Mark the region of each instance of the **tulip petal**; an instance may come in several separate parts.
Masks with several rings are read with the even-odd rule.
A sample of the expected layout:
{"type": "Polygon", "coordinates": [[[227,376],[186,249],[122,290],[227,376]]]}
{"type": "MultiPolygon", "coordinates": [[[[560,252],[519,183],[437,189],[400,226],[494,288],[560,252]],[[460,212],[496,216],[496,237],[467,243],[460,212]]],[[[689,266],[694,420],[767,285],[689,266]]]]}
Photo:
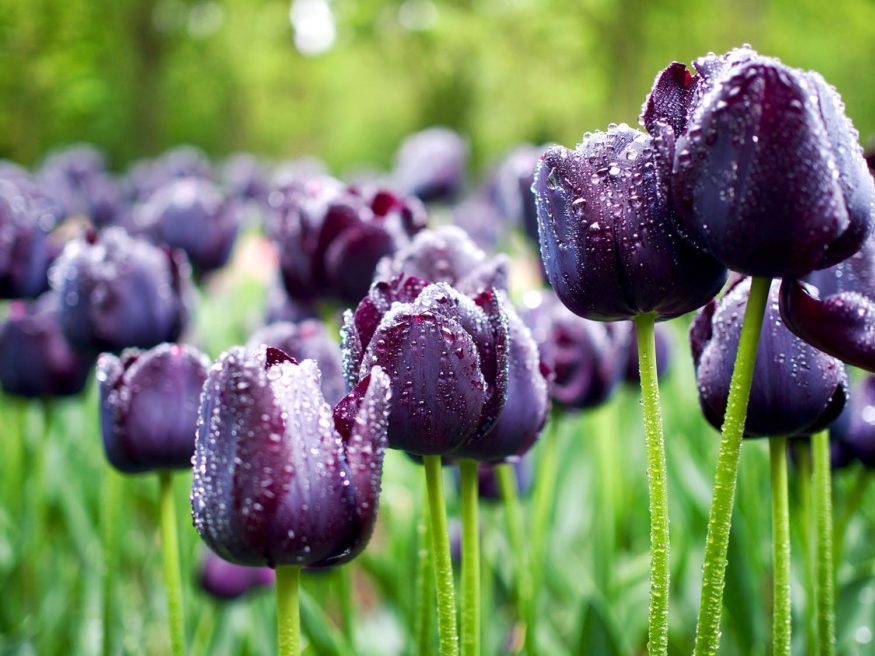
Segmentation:
{"type": "Polygon", "coordinates": [[[684,64],[677,62],[673,62],[657,75],[652,88],[643,106],[640,121],[651,134],[657,122],[664,122],[670,125],[676,135],[681,134],[686,127],[689,115],[692,109],[700,77],[691,74],[684,64]]]}

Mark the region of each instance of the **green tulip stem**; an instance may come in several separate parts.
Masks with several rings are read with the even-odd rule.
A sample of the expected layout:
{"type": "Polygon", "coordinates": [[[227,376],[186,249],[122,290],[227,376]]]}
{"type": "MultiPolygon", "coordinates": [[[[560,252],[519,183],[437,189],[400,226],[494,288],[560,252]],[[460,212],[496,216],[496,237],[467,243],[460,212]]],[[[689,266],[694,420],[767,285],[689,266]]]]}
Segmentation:
{"type": "Polygon", "coordinates": [[[531,573],[526,552],[522,513],[518,493],[518,482],[513,464],[506,463],[496,466],[496,473],[502,497],[510,541],[515,557],[516,584],[517,588],[516,598],[518,609],[518,616],[523,628],[527,644],[529,641],[529,634],[526,622],[530,614],[529,610],[532,592],[531,573]]]}
{"type": "Polygon", "coordinates": [[[112,467],[106,466],[104,472],[101,495],[103,551],[103,642],[102,646],[103,654],[107,655],[113,653],[113,627],[116,610],[114,593],[115,587],[115,575],[118,564],[118,505],[120,490],[120,476],[112,467]]]}
{"type": "Polygon", "coordinates": [[[835,602],[833,551],[833,529],[829,432],[825,429],[812,437],[814,500],[816,519],[816,612],[819,642],[818,655],[823,656],[834,656],[836,643],[834,606],[835,602]]]}
{"type": "Polygon", "coordinates": [[[356,636],[355,617],[353,603],[354,587],[352,575],[352,565],[348,564],[337,568],[336,573],[337,591],[343,630],[346,640],[353,652],[355,652],[356,640],[356,636]]]}
{"type": "Polygon", "coordinates": [[[478,462],[470,459],[459,460],[461,497],[462,533],[461,649],[462,656],[479,656],[480,650],[480,554],[478,508],[478,462]]]}
{"type": "Polygon", "coordinates": [[[729,390],[718,457],[705,549],[701,595],[694,654],[698,656],[716,656],[719,647],[725,573],[737,475],[747,410],[761,331],[771,283],[770,279],[756,277],[752,281],[729,390]]]}
{"type": "Polygon", "coordinates": [[[433,562],[438,612],[439,647],[441,656],[457,656],[459,650],[456,617],[456,607],[446,510],[443,492],[441,457],[437,455],[427,455],[423,457],[428,495],[433,562]]]}
{"type": "Polygon", "coordinates": [[[299,656],[301,652],[300,647],[300,575],[301,567],[297,565],[285,565],[276,567],[277,629],[277,652],[279,656],[299,656]]]}
{"type": "Polygon", "coordinates": [[[790,592],[791,560],[787,462],[787,437],[774,437],[769,440],[770,457],[773,546],[773,614],[772,637],[772,656],[791,656],[791,599],[790,592]]]}
{"type": "Polygon", "coordinates": [[[430,656],[433,652],[433,642],[434,628],[433,624],[434,604],[434,576],[432,564],[429,523],[427,513],[420,511],[417,526],[417,548],[415,582],[415,603],[414,632],[416,647],[414,653],[420,656],[430,656]]]}
{"type": "Polygon", "coordinates": [[[811,472],[811,454],[810,441],[801,441],[796,452],[797,456],[799,509],[800,518],[796,525],[799,527],[804,555],[805,614],[806,655],[813,656],[816,652],[817,632],[815,601],[814,545],[813,540],[811,515],[812,509],[811,472]]]}
{"type": "Polygon", "coordinates": [[[663,426],[657,378],[655,335],[655,317],[651,314],[637,316],[634,321],[636,329],[647,458],[647,471],[650,513],[650,602],[648,632],[648,653],[652,656],[665,656],[668,652],[668,627],[670,575],[669,517],[665,449],[663,435],[663,426]]]}
{"type": "Polygon", "coordinates": [[[172,473],[166,470],[159,472],[161,540],[162,544],[164,577],[167,597],[171,650],[172,656],[181,656],[185,655],[184,620],[182,594],[182,586],[179,557],[176,512],[173,494],[172,473]]]}

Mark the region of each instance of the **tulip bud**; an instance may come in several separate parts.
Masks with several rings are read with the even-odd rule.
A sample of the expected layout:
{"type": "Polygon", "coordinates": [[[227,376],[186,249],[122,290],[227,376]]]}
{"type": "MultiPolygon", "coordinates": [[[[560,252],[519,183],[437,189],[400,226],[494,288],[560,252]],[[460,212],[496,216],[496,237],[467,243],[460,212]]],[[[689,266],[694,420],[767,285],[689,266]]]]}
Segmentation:
{"type": "Polygon", "coordinates": [[[47,288],[47,271],[51,257],[48,234],[53,224],[54,217],[44,211],[38,201],[12,180],[0,178],[0,299],[36,297],[47,288]]]}
{"type": "Polygon", "coordinates": [[[323,324],[319,320],[309,319],[296,324],[289,322],[279,322],[268,325],[255,332],[250,339],[247,348],[256,350],[261,346],[269,346],[279,349],[298,361],[312,359],[316,361],[321,372],[321,390],[327,401],[333,405],[340,401],[345,394],[345,386],[341,353],[338,343],[330,337],[323,324]]]}
{"type": "Polygon", "coordinates": [[[465,232],[456,226],[443,226],[433,230],[425,230],[415,236],[409,245],[400,249],[394,256],[385,258],[378,264],[374,279],[385,281],[391,280],[402,274],[434,283],[445,282],[465,294],[473,295],[489,288],[506,290],[508,286],[508,260],[502,255],[488,258],[485,252],[477,246],[465,232]]]}
{"type": "Polygon", "coordinates": [[[677,96],[676,106],[682,107],[689,102],[686,126],[680,119],[667,119],[683,130],[675,146],[672,179],[673,198],[677,208],[677,225],[687,239],[731,269],[753,276],[796,277],[836,264],[858,250],[872,229],[875,212],[875,186],[862,154],[857,132],[846,115],[839,95],[818,73],[789,68],[776,59],[764,57],[745,47],[718,57],[713,55],[696,61],[699,80],[690,81],[678,71],[672,78],[697,87],[692,99],[677,87],[670,94],[656,87],[651,97],[677,96]]]}
{"type": "Polygon", "coordinates": [[[199,582],[202,589],[216,599],[225,601],[237,599],[257,589],[272,586],[275,581],[275,575],[272,569],[265,567],[250,567],[238,565],[227,561],[212,552],[208,552],[203,562],[200,573],[199,582]]]}
{"type": "Polygon", "coordinates": [[[106,353],[98,359],[97,376],[100,390],[101,426],[106,454],[110,463],[121,472],[134,473],[165,469],[188,469],[191,465],[200,396],[210,363],[207,357],[191,346],[174,344],[161,344],[147,351],[127,350],[119,357],[106,353]]]}
{"type": "MultiPolygon", "coordinates": [[[[843,408],[847,393],[847,376],[842,363],[810,346],[788,331],[781,320],[778,308],[779,280],[772,284],[758,349],[745,427],[746,437],[803,435],[814,433],[826,427],[835,420],[843,408]]],[[[750,290],[750,278],[739,282],[718,301],[714,301],[698,312],[689,331],[698,384],[700,404],[708,421],[719,430],[722,425],[744,312],[750,290]]]]}
{"type": "Polygon", "coordinates": [[[196,272],[205,273],[218,269],[227,262],[238,231],[240,207],[234,203],[226,201],[215,185],[207,180],[192,177],[173,180],[157,190],[139,209],[134,218],[137,228],[157,243],[184,250],[196,272]]]}
{"type": "Polygon", "coordinates": [[[397,185],[404,193],[416,196],[425,202],[451,200],[463,188],[469,151],[466,141],[456,132],[444,127],[432,127],[407,137],[401,145],[396,155],[394,177],[397,185]]]}
{"type": "Polygon", "coordinates": [[[486,435],[498,419],[507,398],[508,372],[508,322],[506,304],[494,289],[487,290],[471,300],[445,283],[431,284],[416,278],[402,275],[389,282],[376,282],[354,312],[346,311],[342,333],[342,342],[348,387],[378,364],[391,375],[393,398],[388,431],[389,446],[420,455],[445,455],[486,435]]]}
{"type": "Polygon", "coordinates": [[[625,371],[627,346],[631,331],[628,324],[597,322],[577,316],[560,303],[553,293],[534,293],[526,294],[525,301],[527,308],[523,316],[538,344],[542,360],[552,373],[550,392],[553,399],[559,405],[575,409],[594,407],[605,402],[616,389],[625,371]]]}
{"type": "Polygon", "coordinates": [[[32,398],[76,395],[82,391],[93,363],[93,357],[76,352],[63,337],[58,316],[58,299],[54,293],[48,291],[33,302],[14,301],[10,304],[7,316],[0,324],[0,385],[7,394],[32,398]]]}
{"type": "Polygon", "coordinates": [[[539,220],[541,253],[548,279],[562,302],[577,315],[601,321],[615,321],[653,312],[660,319],[675,317],[702,306],[718,292],[725,280],[726,270],[711,257],[695,250],[680,237],[673,225],[674,210],[668,200],[673,134],[666,126],[651,137],[624,125],[610,127],[607,133],[588,134],[574,152],[560,146],[549,149],[542,158],[535,180],[539,220]]]}
{"type": "Polygon", "coordinates": [[[76,347],[84,350],[117,352],[126,347],[146,348],[178,338],[188,318],[187,296],[190,292],[190,277],[188,265],[182,253],[163,250],[142,240],[132,238],[119,228],[108,228],[99,235],[90,234],[67,244],[50,272],[52,288],[58,293],[62,328],[67,339],[76,347]]]}
{"type": "Polygon", "coordinates": [[[782,283],[780,307],[782,317],[790,330],[810,344],[850,364],[875,372],[875,237],[870,237],[861,250],[846,260],[834,266],[808,275],[801,282],[788,279],[782,283]]]}
{"type": "Polygon", "coordinates": [[[389,398],[389,378],[377,366],[332,410],[320,392],[319,369],[313,360],[298,363],[281,351],[266,346],[255,352],[236,347],[224,353],[210,371],[202,395],[197,435],[191,500],[195,525],[202,538],[218,555],[234,563],[257,566],[301,565],[320,566],[339,564],[357,555],[365,547],[373,528],[377,510],[389,398]]]}

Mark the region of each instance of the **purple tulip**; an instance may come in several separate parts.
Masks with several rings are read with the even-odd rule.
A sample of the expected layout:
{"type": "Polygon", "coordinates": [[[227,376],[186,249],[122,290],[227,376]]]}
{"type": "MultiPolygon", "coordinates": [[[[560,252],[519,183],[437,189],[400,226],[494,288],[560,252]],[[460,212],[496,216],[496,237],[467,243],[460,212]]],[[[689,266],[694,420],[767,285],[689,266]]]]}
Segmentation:
{"type": "Polygon", "coordinates": [[[239,228],[241,207],[235,203],[227,201],[213,182],[200,178],[190,177],[173,180],[153,193],[149,200],[140,206],[133,219],[136,228],[157,243],[184,250],[196,272],[206,273],[224,266],[228,260],[239,228]]]}
{"type": "Polygon", "coordinates": [[[859,252],[837,265],[808,275],[801,281],[786,279],[782,285],[780,306],[782,317],[791,331],[812,345],[848,363],[875,372],[875,237],[870,237],[859,252]]]}
{"type": "Polygon", "coordinates": [[[214,177],[211,165],[205,154],[198,148],[186,145],[182,145],[167,151],[157,158],[136,162],[129,170],[127,178],[127,185],[130,198],[140,202],[147,200],[156,191],[173,180],[178,178],[195,177],[210,180],[214,177]]]}
{"type": "Polygon", "coordinates": [[[32,398],[77,395],[84,387],[93,362],[93,358],[75,351],[63,336],[58,316],[58,298],[53,292],[47,292],[33,302],[14,301],[9,305],[7,317],[0,324],[0,385],[7,394],[32,398]]]}
{"type": "Polygon", "coordinates": [[[539,238],[536,199],[532,188],[538,163],[546,147],[523,144],[511,151],[502,161],[494,171],[490,185],[491,196],[498,210],[506,217],[516,221],[523,226],[525,232],[533,242],[537,243],[539,238]]]}
{"type": "Polygon", "coordinates": [[[651,313],[659,319],[673,318],[702,306],[717,293],[725,281],[726,271],[718,262],[687,244],[673,228],[674,209],[668,199],[673,135],[667,126],[651,137],[624,125],[611,127],[607,133],[588,134],[575,151],[556,146],[545,153],[536,175],[541,254],[550,284],[567,307],[580,316],[601,321],[614,321],[651,313]]]}
{"type": "Polygon", "coordinates": [[[265,325],[280,322],[291,322],[295,323],[307,319],[318,318],[318,309],[311,303],[297,301],[289,297],[281,281],[277,280],[269,285],[267,297],[267,306],[265,314],[265,325]]]}
{"type": "Polygon", "coordinates": [[[202,589],[214,598],[224,601],[237,599],[257,589],[274,585],[275,579],[274,570],[267,567],[250,567],[238,565],[227,561],[210,551],[205,557],[200,571],[199,582],[202,589]]]}
{"type": "Polygon", "coordinates": [[[85,237],[69,241],[50,271],[51,285],[59,295],[61,323],[65,336],[77,348],[94,352],[107,351],[116,352],[128,347],[148,348],[165,341],[175,341],[180,334],[188,318],[187,298],[190,285],[189,266],[182,253],[158,248],[143,240],[132,238],[119,228],[107,228],[99,235],[89,232],[85,237]]]}
{"type": "MultiPolygon", "coordinates": [[[[657,377],[661,378],[667,371],[670,365],[673,348],[673,342],[670,330],[662,324],[657,324],[654,331],[656,359],[657,377]]],[[[629,338],[627,352],[626,369],[624,375],[624,380],[629,383],[640,384],[639,359],[636,330],[633,325],[629,338]]]]}
{"type": "Polygon", "coordinates": [[[80,144],[55,153],[47,157],[36,177],[41,185],[62,210],[62,217],[83,216],[88,217],[94,225],[102,227],[115,223],[125,210],[122,191],[117,182],[107,173],[105,157],[98,149],[86,144],[80,144]]]}
{"type": "Polygon", "coordinates": [[[840,424],[836,422],[832,427],[839,429],[831,431],[831,436],[842,442],[848,452],[862,463],[866,468],[875,468],[875,376],[867,376],[852,387],[848,405],[842,414],[845,421],[840,424]]]}
{"type": "MultiPolygon", "coordinates": [[[[481,463],[478,468],[478,498],[487,501],[498,501],[502,499],[500,487],[495,469],[496,465],[481,463]]],[[[517,492],[524,496],[528,493],[532,485],[532,465],[530,457],[527,453],[524,457],[514,459],[510,466],[514,467],[517,483],[517,492]]]]}
{"type": "Polygon", "coordinates": [[[354,312],[346,311],[342,333],[345,368],[348,386],[352,385],[377,364],[390,373],[394,401],[389,418],[388,438],[390,447],[421,455],[446,455],[485,436],[495,424],[505,405],[508,389],[508,320],[507,305],[493,288],[471,299],[444,283],[431,284],[415,277],[401,275],[391,281],[376,282],[354,312]]]}
{"type": "Polygon", "coordinates": [[[257,158],[247,153],[238,153],[228,157],[222,165],[221,178],[228,191],[229,196],[237,200],[266,204],[270,189],[267,173],[257,158]]]}
{"type": "Polygon", "coordinates": [[[54,221],[53,217],[43,211],[38,201],[11,180],[0,178],[0,299],[21,298],[33,298],[44,292],[48,285],[47,272],[51,256],[51,251],[48,236],[54,221]]]}
{"type": "MultiPolygon", "coordinates": [[[[778,308],[779,280],[772,284],[762,332],[760,337],[745,427],[746,437],[809,435],[823,429],[835,420],[843,408],[847,393],[847,376],[842,363],[810,346],[788,331],[781,320],[778,308]]],[[[705,416],[712,425],[719,429],[722,424],[744,311],[750,289],[750,279],[742,279],[718,301],[713,301],[697,313],[689,333],[697,377],[700,402],[705,416]]]]}
{"type": "Polygon", "coordinates": [[[616,389],[625,372],[627,346],[631,330],[625,323],[607,323],[588,320],[574,314],[558,301],[552,293],[536,293],[528,293],[525,300],[527,308],[523,316],[538,344],[542,360],[552,372],[550,391],[553,401],[562,406],[578,410],[603,404],[616,389]]]}
{"type": "Polygon", "coordinates": [[[147,351],[125,350],[119,358],[109,353],[101,355],[98,361],[97,376],[100,391],[101,427],[106,454],[109,461],[119,472],[134,473],[167,469],[186,469],[191,467],[200,396],[210,363],[207,357],[191,346],[163,343],[147,351]]]}
{"type": "Polygon", "coordinates": [[[749,275],[771,277],[797,277],[838,263],[857,251],[872,229],[875,212],[875,185],[865,163],[856,130],[847,117],[839,95],[818,73],[789,68],[776,59],[764,57],[745,47],[720,56],[711,55],[696,61],[697,76],[687,76],[674,63],[658,78],[644,114],[645,123],[659,124],[662,119],[678,130],[672,177],[672,195],[677,207],[677,225],[687,239],[728,267],[749,275]]]}
{"type": "Polygon", "coordinates": [[[330,337],[322,322],[310,318],[299,323],[279,322],[265,326],[254,333],[248,343],[248,348],[257,349],[262,346],[269,346],[279,349],[298,361],[312,359],[316,361],[321,372],[321,390],[326,400],[333,405],[339,402],[346,392],[341,354],[338,343],[330,337]]]}
{"type": "Polygon", "coordinates": [[[508,367],[506,401],[497,420],[490,431],[480,438],[465,444],[452,455],[456,458],[469,458],[484,462],[501,462],[509,458],[520,457],[529,451],[539,437],[548,417],[550,408],[549,377],[549,368],[541,362],[538,345],[533,338],[530,331],[509,302],[505,301],[504,306],[507,312],[508,341],[507,354],[508,367]]]}
{"type": "Polygon", "coordinates": [[[453,208],[453,224],[463,231],[481,248],[492,250],[500,243],[511,227],[511,223],[507,216],[501,212],[486,190],[480,189],[453,208]]]}
{"type": "Polygon", "coordinates": [[[502,255],[488,258],[485,252],[477,246],[465,232],[456,226],[443,226],[433,230],[425,230],[415,236],[410,244],[400,249],[394,256],[385,258],[378,265],[374,279],[386,281],[391,280],[402,274],[435,283],[444,282],[469,295],[473,295],[490,288],[506,290],[508,286],[508,260],[502,255]]]}
{"type": "Polygon", "coordinates": [[[287,293],[296,300],[310,301],[323,297],[334,297],[349,303],[356,303],[366,294],[378,262],[382,257],[392,254],[425,225],[425,212],[418,200],[402,198],[384,190],[362,192],[355,188],[341,186],[335,181],[318,179],[293,187],[280,194],[278,203],[268,225],[268,233],[280,248],[280,264],[287,293]]]}
{"type": "Polygon", "coordinates": [[[210,371],[202,395],[196,442],[191,500],[195,525],[202,538],[218,555],[234,563],[257,566],[301,565],[322,566],[339,564],[356,556],[366,546],[376,520],[390,390],[388,376],[377,366],[332,410],[320,392],[318,366],[310,359],[299,364],[280,350],[268,347],[253,352],[237,346],[223,354],[210,371]]]}
{"type": "Polygon", "coordinates": [[[445,127],[432,127],[411,135],[405,139],[397,151],[394,172],[395,183],[403,193],[416,196],[425,202],[450,200],[455,197],[464,185],[466,168],[469,156],[468,144],[459,134],[445,127]]]}

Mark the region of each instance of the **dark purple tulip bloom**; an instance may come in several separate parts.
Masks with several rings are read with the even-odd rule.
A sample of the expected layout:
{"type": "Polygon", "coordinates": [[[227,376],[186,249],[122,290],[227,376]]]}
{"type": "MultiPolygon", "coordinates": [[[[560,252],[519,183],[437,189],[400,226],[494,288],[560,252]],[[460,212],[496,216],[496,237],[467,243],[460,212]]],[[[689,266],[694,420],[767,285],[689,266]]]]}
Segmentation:
{"type": "Polygon", "coordinates": [[[425,225],[424,209],[417,199],[400,197],[386,190],[362,191],[352,187],[343,187],[334,181],[312,180],[287,190],[271,201],[278,202],[268,224],[268,232],[280,248],[280,264],[285,285],[290,297],[308,302],[323,297],[334,297],[349,303],[356,303],[367,293],[376,265],[382,257],[392,254],[425,225]]]}
{"type": "Polygon", "coordinates": [[[234,600],[260,588],[272,586],[275,582],[275,575],[274,570],[267,567],[251,567],[234,564],[209,551],[204,559],[200,572],[199,579],[200,587],[207,593],[218,600],[226,601],[234,600]]]}
{"type": "Polygon", "coordinates": [[[858,134],[847,117],[839,94],[817,73],[793,69],[746,48],[696,61],[698,75],[690,81],[674,65],[658,79],[651,97],[655,115],[682,129],[675,146],[672,187],[679,229],[692,243],[734,270],[750,275],[772,277],[796,277],[836,264],[857,251],[872,229],[875,212],[875,186],[862,154],[858,134]],[[685,118],[658,107],[674,105],[682,112],[687,103],[685,118]]]}
{"type": "Polygon", "coordinates": [[[476,243],[478,247],[491,250],[495,248],[507,234],[512,224],[510,220],[501,212],[485,190],[480,189],[453,208],[453,224],[462,230],[476,243]]]}
{"type": "Polygon", "coordinates": [[[61,322],[66,338],[77,348],[94,352],[108,351],[115,352],[128,347],[146,348],[178,338],[188,318],[187,298],[190,284],[189,266],[182,253],[159,248],[143,240],[132,238],[119,228],[112,227],[99,234],[90,233],[67,244],[50,272],[52,287],[58,294],[61,306],[61,322]]]}
{"type": "Polygon", "coordinates": [[[58,316],[58,299],[54,293],[47,292],[32,302],[13,301],[9,306],[7,316],[0,324],[0,385],[7,394],[31,398],[75,395],[83,390],[94,358],[74,351],[63,336],[58,316]]]}
{"type": "Polygon", "coordinates": [[[63,150],[51,155],[46,159],[37,175],[38,182],[58,205],[61,209],[62,217],[81,216],[88,217],[94,225],[102,227],[114,223],[124,212],[122,191],[117,182],[107,173],[105,157],[98,149],[86,144],[81,144],[63,150]]]}
{"type": "Polygon", "coordinates": [[[509,458],[523,456],[535,444],[547,420],[550,408],[549,377],[549,368],[541,362],[538,345],[527,327],[508,301],[503,304],[507,312],[508,340],[507,356],[508,366],[506,401],[499,417],[490,431],[480,438],[462,446],[453,456],[457,458],[470,458],[484,462],[500,462],[509,458]]]}
{"type": "Polygon", "coordinates": [[[133,219],[136,229],[157,243],[180,249],[186,253],[195,271],[203,274],[221,268],[228,260],[240,225],[241,206],[225,199],[220,191],[211,181],[200,178],[190,177],[175,179],[153,193],[147,201],[139,207],[133,219]]]}
{"type": "Polygon", "coordinates": [[[314,318],[299,323],[281,322],[270,324],[256,331],[251,337],[248,343],[248,348],[257,349],[262,346],[269,346],[279,349],[298,361],[312,359],[316,361],[321,372],[321,390],[326,400],[333,405],[339,402],[346,392],[341,354],[338,343],[330,336],[322,323],[314,318]]]}
{"type": "Polygon", "coordinates": [[[490,184],[490,192],[496,206],[502,215],[519,223],[533,242],[537,243],[539,238],[536,199],[532,188],[538,163],[546,147],[523,144],[511,151],[498,166],[494,172],[490,184]]]}
{"type": "Polygon", "coordinates": [[[452,200],[464,186],[469,151],[468,145],[462,136],[450,129],[443,127],[432,127],[411,135],[404,140],[397,153],[393,176],[398,187],[404,193],[416,196],[426,202],[452,200]]]}
{"type": "Polygon", "coordinates": [[[390,394],[389,378],[377,366],[332,410],[320,391],[318,365],[311,359],[298,364],[283,352],[269,347],[253,352],[238,346],[223,354],[210,371],[202,395],[198,427],[191,498],[195,526],[209,547],[222,557],[234,563],[257,566],[299,565],[324,566],[340,564],[356,556],[367,544],[376,518],[390,394]]]}
{"type": "Polygon", "coordinates": [[[0,179],[0,299],[19,298],[32,298],[45,291],[48,285],[47,272],[51,256],[51,251],[48,236],[53,224],[53,217],[42,212],[38,202],[14,182],[6,179],[0,179]]]}
{"type": "MultiPolygon", "coordinates": [[[[842,363],[810,346],[791,333],[782,323],[778,308],[779,280],[772,285],[758,350],[745,428],[746,437],[803,435],[819,431],[831,424],[838,416],[844,406],[847,394],[847,375],[842,363]]],[[[698,312],[689,332],[698,382],[700,404],[708,421],[719,430],[722,424],[743,316],[750,289],[750,278],[738,283],[718,301],[713,301],[698,312]]]]}
{"type": "Polygon", "coordinates": [[[506,304],[493,288],[471,299],[444,283],[430,284],[417,278],[402,275],[391,281],[376,282],[354,312],[346,311],[342,333],[345,369],[349,387],[377,364],[388,372],[392,381],[393,401],[389,419],[388,438],[390,447],[421,455],[446,455],[486,435],[495,424],[505,405],[508,388],[508,322],[506,304]]]}
{"type": "Polygon", "coordinates": [[[100,356],[97,368],[97,377],[100,391],[101,427],[107,460],[119,471],[133,473],[169,469],[186,469],[191,467],[200,396],[210,363],[206,356],[192,346],[163,343],[147,351],[125,350],[120,357],[107,353],[100,356]]]}
{"type": "Polygon", "coordinates": [[[478,247],[464,231],[455,226],[443,226],[436,229],[423,231],[414,237],[410,244],[400,249],[394,256],[385,258],[378,265],[374,279],[386,281],[391,280],[402,274],[435,283],[444,282],[469,295],[473,295],[490,288],[506,290],[508,286],[508,261],[504,255],[489,257],[478,247]]]}
{"type": "MultiPolygon", "coordinates": [[[[502,499],[500,487],[495,469],[496,465],[481,463],[478,468],[478,494],[480,499],[490,501],[498,501],[502,499]]],[[[532,480],[532,464],[528,455],[513,460],[512,465],[515,471],[517,483],[517,493],[525,496],[531,488],[532,480]]]]}
{"type": "Polygon", "coordinates": [[[270,190],[270,186],[266,170],[255,156],[245,153],[237,153],[227,158],[222,165],[221,178],[228,191],[229,196],[241,201],[249,201],[259,203],[266,203],[270,190]]]}
{"type": "Polygon", "coordinates": [[[843,418],[847,420],[841,424],[837,422],[833,425],[831,435],[835,441],[841,441],[848,451],[868,468],[875,468],[875,376],[868,376],[852,387],[848,405],[843,413],[843,418]]]}
{"type": "Polygon", "coordinates": [[[267,307],[265,315],[265,324],[280,322],[297,322],[307,319],[319,318],[317,308],[311,303],[297,301],[289,297],[281,281],[277,280],[269,285],[267,300],[267,307]]]}
{"type": "Polygon", "coordinates": [[[605,402],[616,389],[625,371],[630,328],[627,324],[598,322],[585,319],[574,314],[558,301],[553,293],[530,293],[525,298],[527,308],[523,316],[538,344],[542,360],[552,372],[550,392],[555,403],[569,408],[582,409],[596,406],[605,402]]]}
{"type": "Polygon", "coordinates": [[[870,237],[859,252],[837,265],[808,275],[801,281],[786,279],[782,285],[780,306],[782,317],[791,331],[812,345],[850,364],[875,372],[875,237],[870,237]]]}
{"type": "MultiPolygon", "coordinates": [[[[661,378],[669,368],[673,349],[671,333],[669,329],[661,324],[656,324],[655,329],[655,341],[657,377],[661,378]]],[[[633,325],[629,338],[627,353],[626,369],[624,375],[625,382],[640,384],[640,373],[636,330],[633,325]]]]}
{"type": "Polygon", "coordinates": [[[588,134],[575,151],[557,146],[546,151],[536,174],[541,253],[549,282],[563,303],[577,315],[601,321],[615,321],[653,312],[659,320],[675,317],[702,306],[716,294],[725,282],[726,270],[714,259],[694,249],[678,235],[673,225],[674,211],[669,200],[672,133],[666,126],[652,137],[623,125],[612,127],[605,133],[588,134]]]}
{"type": "Polygon", "coordinates": [[[178,178],[194,177],[211,180],[214,176],[209,160],[203,152],[196,147],[184,145],[174,148],[153,159],[142,160],[137,162],[129,169],[126,184],[131,200],[142,202],[146,200],[156,191],[171,181],[178,178]]]}

